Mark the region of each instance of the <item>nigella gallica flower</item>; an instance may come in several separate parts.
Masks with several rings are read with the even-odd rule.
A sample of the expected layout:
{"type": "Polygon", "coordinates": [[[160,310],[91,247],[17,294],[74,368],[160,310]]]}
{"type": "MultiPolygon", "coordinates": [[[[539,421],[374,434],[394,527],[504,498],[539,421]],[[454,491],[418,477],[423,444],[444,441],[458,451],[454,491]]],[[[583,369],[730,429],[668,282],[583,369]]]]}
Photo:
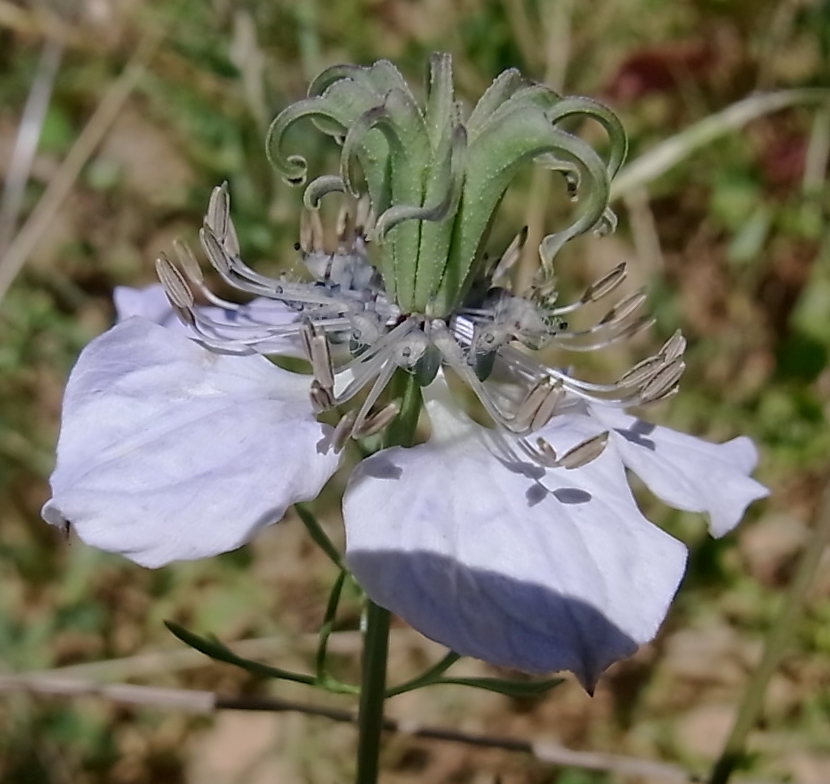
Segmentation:
{"type": "Polygon", "coordinates": [[[401,411],[399,376],[423,395],[430,434],[422,444],[381,448],[353,469],[343,500],[348,566],[371,599],[458,653],[532,673],[569,669],[590,687],[606,667],[655,635],[685,570],[686,547],[643,517],[626,482],[629,468],[662,500],[680,509],[706,513],[714,536],[726,534],[766,489],[749,476],[758,458],[747,437],[716,446],[637,419],[624,409],[665,401],[677,391],[686,343],[679,333],[612,384],[593,383],[539,361],[539,351],[558,350],[566,365],[579,353],[615,346],[651,324],[640,314],[644,293],[624,295],[625,266],[614,268],[570,304],[559,303],[551,265],[562,244],[581,233],[613,230],[608,184],[623,162],[626,141],[618,120],[606,107],[586,98],[563,97],[509,69],[498,77],[467,116],[454,98],[450,57],[436,54],[432,59],[423,107],[390,62],[329,68],[314,81],[307,97],[275,119],[268,136],[269,158],[290,184],[305,184],[306,159],[284,153],[287,129],[306,119],[342,147],[339,173],[315,178],[305,187],[305,210],[298,248],[311,280],[265,277],[242,262],[226,185],[214,190],[200,236],[203,253],[223,282],[254,298],[241,304],[218,298],[208,287],[193,253],[178,244],[175,262],[162,255],[156,265],[167,301],[159,301],[159,289],[118,292],[122,321],[84,349],[68,381],[51,498],[42,511],[48,523],[73,527],[84,541],[151,567],[231,551],[283,517],[290,504],[314,498],[341,463],[349,439],[365,440],[391,427],[401,411]],[[526,292],[512,289],[509,272],[526,238],[521,233],[501,255],[484,253],[494,214],[517,169],[529,161],[560,173],[577,206],[572,224],[541,242],[539,272],[526,292]],[[329,193],[343,200],[335,248],[327,250],[318,209],[329,193]],[[566,128],[584,117],[599,123],[611,143],[606,158],[566,128]],[[307,358],[311,374],[286,371],[267,357],[282,354],[307,358]],[[581,330],[570,324],[606,302],[603,318],[581,330]],[[480,404],[474,419],[467,398],[480,404]]]}

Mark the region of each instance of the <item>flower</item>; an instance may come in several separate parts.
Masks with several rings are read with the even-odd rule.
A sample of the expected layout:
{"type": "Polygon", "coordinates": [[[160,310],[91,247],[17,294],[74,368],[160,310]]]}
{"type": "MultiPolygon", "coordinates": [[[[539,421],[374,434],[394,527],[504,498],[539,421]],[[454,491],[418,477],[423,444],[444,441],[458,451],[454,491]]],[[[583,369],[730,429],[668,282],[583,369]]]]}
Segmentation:
{"type": "Polygon", "coordinates": [[[221,279],[255,298],[241,306],[212,294],[190,250],[178,244],[176,263],[161,255],[156,266],[170,309],[159,302],[159,288],[116,292],[120,322],[84,349],[67,383],[56,467],[43,516],[51,524],[74,527],[84,541],[154,568],[178,559],[206,557],[238,547],[284,514],[290,504],[314,498],[341,464],[346,443],[382,432],[399,414],[401,402],[388,392],[394,375],[409,376],[422,391],[432,431],[425,444],[384,447],[353,470],[343,501],[348,565],[370,598],[457,652],[532,673],[569,669],[590,689],[605,668],[654,636],[683,577],[686,547],[643,517],[629,489],[625,469],[633,470],[658,497],[678,508],[707,513],[716,537],[736,526],[748,504],[768,492],[750,477],[758,456],[748,438],[712,445],[629,416],[624,408],[667,400],[677,391],[685,342],[679,334],[612,384],[591,383],[538,360],[539,348],[584,353],[616,344],[651,324],[639,314],[645,296],[639,291],[619,299],[592,328],[573,330],[568,322],[620,291],[627,273],[623,264],[601,277],[574,304],[559,305],[551,271],[553,255],[571,236],[613,228],[607,185],[623,160],[624,141],[615,116],[589,99],[563,98],[509,70],[495,81],[466,120],[453,98],[449,57],[433,57],[427,106],[421,108],[392,64],[328,69],[310,86],[311,97],[284,111],[273,123],[268,144],[273,161],[293,183],[305,179],[305,160],[282,153],[284,132],[296,120],[310,116],[343,146],[340,175],[319,177],[307,187],[299,248],[312,280],[274,279],[253,271],[241,258],[226,185],[214,190],[200,237],[203,251],[221,279]],[[482,251],[491,217],[516,169],[526,159],[563,173],[568,189],[584,205],[571,225],[541,243],[541,271],[528,292],[512,291],[507,275],[525,239],[521,233],[493,265],[482,251]],[[369,194],[349,202],[338,217],[337,247],[327,251],[317,207],[327,192],[356,192],[353,162],[360,161],[369,194]],[[607,130],[613,146],[607,161],[559,125],[574,115],[594,118],[607,130]],[[474,422],[448,377],[460,378],[482,406],[488,426],[474,422]],[[266,358],[298,352],[308,359],[312,375],[288,372],[266,358]],[[317,414],[336,409],[336,425],[323,424],[317,414]]]}

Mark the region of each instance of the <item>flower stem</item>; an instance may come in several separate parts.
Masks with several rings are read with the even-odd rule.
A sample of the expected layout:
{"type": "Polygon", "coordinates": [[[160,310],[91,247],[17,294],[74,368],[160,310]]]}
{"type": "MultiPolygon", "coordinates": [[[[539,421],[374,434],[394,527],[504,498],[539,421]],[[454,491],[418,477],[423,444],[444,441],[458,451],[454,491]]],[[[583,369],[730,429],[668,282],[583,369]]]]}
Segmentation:
{"type": "MultiPolygon", "coordinates": [[[[356,784],[376,784],[378,776],[381,732],[383,728],[383,712],[385,696],[389,629],[391,618],[390,612],[368,600],[367,605],[362,668],[362,677],[358,718],[359,740],[358,744],[356,784]]],[[[387,430],[384,446],[413,446],[422,404],[421,392],[413,375],[402,375],[397,381],[402,390],[401,410],[398,417],[387,430]]]]}
{"type": "Polygon", "coordinates": [[[361,688],[358,723],[359,729],[359,741],[357,757],[357,784],[376,784],[377,780],[385,694],[388,645],[388,638],[391,616],[389,611],[369,601],[367,608],[362,672],[363,676],[361,688]]]}

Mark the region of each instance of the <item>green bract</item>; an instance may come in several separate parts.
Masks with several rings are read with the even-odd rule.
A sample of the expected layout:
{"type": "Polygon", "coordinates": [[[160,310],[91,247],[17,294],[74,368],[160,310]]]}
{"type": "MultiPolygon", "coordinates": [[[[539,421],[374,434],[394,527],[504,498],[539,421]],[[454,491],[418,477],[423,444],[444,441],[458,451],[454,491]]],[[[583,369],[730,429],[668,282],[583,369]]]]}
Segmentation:
{"type": "Polygon", "coordinates": [[[389,61],[379,61],[368,67],[341,65],[324,70],[309,87],[309,97],[285,109],[272,123],[267,140],[268,157],[290,184],[304,184],[308,165],[304,157],[284,153],[285,132],[298,120],[311,117],[321,131],[334,137],[342,147],[340,174],[317,177],[306,187],[305,204],[315,209],[326,192],[339,191],[359,195],[353,172],[355,162],[359,163],[377,219],[373,238],[380,247],[379,270],[383,277],[387,296],[395,300],[404,313],[422,313],[441,318],[457,307],[477,275],[483,244],[499,202],[520,166],[528,160],[563,174],[574,197],[580,197],[581,207],[570,226],[545,238],[539,250],[543,266],[548,272],[555,254],[568,239],[591,230],[604,230],[614,225],[614,217],[607,205],[610,181],[623,162],[627,143],[620,123],[609,109],[588,98],[562,97],[544,85],[528,81],[515,69],[506,70],[495,80],[466,119],[453,93],[451,56],[439,53],[431,57],[425,107],[420,106],[398,70],[389,61]],[[586,142],[562,128],[563,120],[589,116],[604,127],[612,144],[608,160],[603,160],[586,142]]]}

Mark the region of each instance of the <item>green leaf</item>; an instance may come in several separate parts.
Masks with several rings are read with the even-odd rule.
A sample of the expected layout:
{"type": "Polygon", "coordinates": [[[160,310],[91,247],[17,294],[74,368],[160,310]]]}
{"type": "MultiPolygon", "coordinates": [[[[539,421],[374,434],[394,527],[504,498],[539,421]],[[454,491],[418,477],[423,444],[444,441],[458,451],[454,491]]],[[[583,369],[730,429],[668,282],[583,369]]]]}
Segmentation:
{"type": "Polygon", "coordinates": [[[341,555],[331,540],[314,514],[307,509],[304,504],[296,503],[295,508],[299,516],[313,540],[324,552],[335,565],[342,571],[348,571],[344,563],[341,555]]]}
{"type": "Polygon", "coordinates": [[[251,673],[271,678],[286,680],[311,685],[316,685],[316,679],[311,676],[296,673],[239,657],[217,639],[209,639],[201,637],[171,621],[164,621],[167,628],[180,640],[191,647],[201,652],[212,659],[237,666],[251,673]]]}
{"type": "Polygon", "coordinates": [[[327,666],[326,667],[328,641],[333,629],[343,585],[348,574],[345,570],[341,570],[332,588],[319,634],[319,642],[316,661],[317,680],[322,682],[328,679],[327,666]]]}
{"type": "Polygon", "coordinates": [[[449,651],[443,658],[432,667],[420,675],[396,687],[388,689],[386,693],[387,698],[428,686],[438,682],[441,675],[462,657],[453,651],[449,651]]]}

